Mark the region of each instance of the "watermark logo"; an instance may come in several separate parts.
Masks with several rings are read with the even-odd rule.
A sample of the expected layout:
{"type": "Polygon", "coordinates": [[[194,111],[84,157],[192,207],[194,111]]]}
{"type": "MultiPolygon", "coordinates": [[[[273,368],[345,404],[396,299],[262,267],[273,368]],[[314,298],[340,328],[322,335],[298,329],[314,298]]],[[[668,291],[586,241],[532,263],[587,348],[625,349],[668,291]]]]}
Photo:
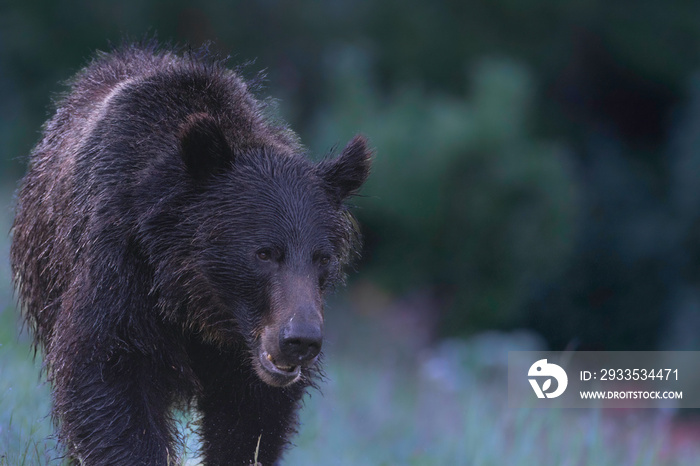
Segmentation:
{"type": "Polygon", "coordinates": [[[546,359],[542,359],[535,362],[530,368],[528,372],[528,377],[536,377],[528,379],[538,398],[555,398],[564,393],[568,384],[568,378],[566,373],[563,368],[558,365],[552,363],[548,363],[546,359]],[[552,383],[552,378],[557,381],[556,389],[549,393],[552,383]],[[536,378],[544,379],[541,386],[536,378]]]}
{"type": "Polygon", "coordinates": [[[697,361],[700,361],[700,351],[567,351],[563,352],[545,351],[508,351],[508,402],[510,407],[519,409],[524,405],[550,409],[573,408],[650,408],[661,409],[700,408],[700,390],[696,389],[700,378],[697,361]]]}

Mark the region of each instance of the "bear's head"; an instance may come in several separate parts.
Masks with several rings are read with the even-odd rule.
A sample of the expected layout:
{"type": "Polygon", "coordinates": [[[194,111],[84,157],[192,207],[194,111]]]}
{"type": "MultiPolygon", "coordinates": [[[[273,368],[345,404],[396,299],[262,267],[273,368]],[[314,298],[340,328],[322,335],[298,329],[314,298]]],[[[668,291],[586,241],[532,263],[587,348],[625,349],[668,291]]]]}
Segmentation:
{"type": "Polygon", "coordinates": [[[181,262],[176,280],[186,296],[187,306],[182,312],[187,326],[204,339],[222,346],[241,346],[248,352],[254,371],[263,382],[275,386],[287,386],[308,375],[317,361],[322,345],[324,312],[323,295],[343,278],[343,267],[350,259],[358,237],[357,225],[343,203],[358,191],[369,174],[372,153],[363,137],[356,135],[337,157],[314,164],[300,154],[278,151],[273,146],[241,150],[230,144],[219,122],[209,116],[198,116],[190,121],[180,135],[180,153],[192,196],[182,205],[176,230],[184,232],[179,239],[161,240],[177,243],[181,262]]]}

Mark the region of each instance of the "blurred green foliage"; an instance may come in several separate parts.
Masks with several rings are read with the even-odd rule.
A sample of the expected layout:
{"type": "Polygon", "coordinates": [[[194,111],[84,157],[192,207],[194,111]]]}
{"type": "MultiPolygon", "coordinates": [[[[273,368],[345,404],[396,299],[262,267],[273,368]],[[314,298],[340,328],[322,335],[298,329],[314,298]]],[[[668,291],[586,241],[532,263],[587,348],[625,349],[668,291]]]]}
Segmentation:
{"type": "Polygon", "coordinates": [[[445,327],[457,331],[507,325],[520,319],[517,315],[535,279],[551,277],[563,264],[572,244],[575,195],[568,152],[553,144],[533,138],[529,128],[535,91],[531,75],[525,67],[507,59],[486,59],[473,66],[469,96],[459,98],[425,90],[419,84],[407,85],[383,97],[372,82],[367,57],[353,48],[335,56],[329,67],[331,87],[323,109],[317,118],[314,145],[323,147],[346,138],[357,128],[369,133],[378,154],[362,199],[357,200],[359,215],[371,245],[369,274],[390,289],[401,291],[430,286],[444,294],[449,304],[445,327]]]}
{"type": "MultiPolygon", "coordinates": [[[[482,328],[526,325],[527,300],[544,303],[551,289],[565,290],[542,316],[553,325],[539,327],[540,332],[558,332],[558,342],[581,336],[579,322],[592,314],[604,319],[623,308],[621,322],[638,312],[637,302],[653,302],[657,316],[649,320],[656,328],[662,305],[675,293],[669,283],[695,280],[699,274],[675,264],[682,251],[659,248],[653,255],[639,249],[612,268],[606,262],[647,230],[641,225],[649,208],[659,212],[653,231],[665,226],[657,220],[675,216],[683,202],[670,199],[681,191],[668,188],[676,177],[668,150],[670,135],[690,126],[673,118],[687,103],[687,82],[700,59],[700,5],[686,0],[618,2],[591,0],[396,1],[347,0],[278,2],[270,0],[248,2],[125,0],[118,2],[75,0],[70,2],[9,0],[0,4],[0,171],[11,184],[20,177],[46,114],[50,96],[66,89],[59,84],[80,68],[96,49],[155,34],[165,41],[196,46],[212,40],[212,51],[231,56],[232,65],[256,59],[246,70],[267,69],[270,89],[263,91],[281,100],[280,110],[316,154],[320,154],[359,131],[365,132],[377,149],[376,167],[362,198],[356,200],[367,241],[363,269],[394,296],[421,289],[436,296],[442,305],[441,325],[451,333],[465,333],[482,328]],[[642,260],[654,261],[648,274],[657,286],[636,287],[623,277],[642,260]],[[597,214],[623,198],[636,207],[623,224],[617,211],[602,217],[597,214]],[[589,164],[605,157],[606,147],[617,147],[622,163],[589,164]],[[623,191],[642,182],[652,187],[638,196],[623,191]],[[566,327],[557,326],[566,313],[574,316],[566,327]],[[617,178],[632,180],[626,184],[606,183],[617,178]],[[563,313],[558,304],[576,302],[563,313]],[[640,287],[651,291],[652,297],[636,292],[640,287]]],[[[672,223],[675,235],[692,241],[694,213],[672,223]]],[[[602,323],[590,319],[591,334],[599,333],[602,323]]],[[[640,341],[652,341],[648,329],[638,333],[640,341]]],[[[681,196],[694,197],[692,187],[681,196]]],[[[612,331],[605,338],[620,338],[612,331]]]]}

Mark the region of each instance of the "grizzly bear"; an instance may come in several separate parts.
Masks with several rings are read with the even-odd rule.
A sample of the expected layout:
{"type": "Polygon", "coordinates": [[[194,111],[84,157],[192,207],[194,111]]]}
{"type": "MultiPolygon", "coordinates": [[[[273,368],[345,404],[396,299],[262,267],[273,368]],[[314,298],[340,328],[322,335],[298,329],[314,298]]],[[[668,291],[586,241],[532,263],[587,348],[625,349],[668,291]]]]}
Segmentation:
{"type": "Polygon", "coordinates": [[[343,279],[343,268],[358,246],[359,233],[344,201],[356,194],[368,176],[372,153],[363,137],[358,135],[337,155],[313,164],[294,133],[271,115],[265,100],[259,100],[241,74],[201,51],[171,51],[148,44],[126,46],[99,55],[71,81],[71,91],[58,102],[55,114],[44,126],[42,139],[31,154],[28,171],[18,192],[11,255],[14,282],[37,348],[43,351],[46,371],[52,386],[53,415],[60,441],[72,463],[86,465],[166,465],[177,459],[178,436],[172,409],[194,407],[201,417],[202,456],[208,465],[249,464],[255,458],[265,466],[278,461],[296,428],[299,401],[320,372],[325,293],[343,279]]]}

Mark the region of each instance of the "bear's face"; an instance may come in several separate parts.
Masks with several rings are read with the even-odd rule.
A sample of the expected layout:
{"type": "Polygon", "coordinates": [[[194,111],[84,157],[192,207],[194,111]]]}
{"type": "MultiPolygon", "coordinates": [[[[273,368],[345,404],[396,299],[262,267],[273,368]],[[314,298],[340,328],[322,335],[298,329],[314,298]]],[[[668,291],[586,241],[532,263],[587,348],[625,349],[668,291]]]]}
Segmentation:
{"type": "MultiPolygon", "coordinates": [[[[218,166],[216,159],[207,168],[207,158],[227,150],[223,137],[217,141],[216,136],[195,147],[199,155],[197,162],[185,160],[194,181],[204,181],[201,201],[193,244],[199,275],[205,277],[217,308],[217,318],[201,325],[203,334],[216,333],[214,340],[242,340],[247,347],[254,371],[263,382],[275,386],[287,386],[308,375],[320,355],[323,335],[323,298],[326,291],[342,279],[342,267],[348,260],[357,231],[342,202],[358,190],[368,175],[371,154],[363,138],[356,137],[337,158],[314,165],[304,158],[262,149],[228,156],[230,160],[218,166]],[[229,322],[236,330],[232,332],[221,322],[229,322]],[[203,153],[205,166],[201,165],[203,153]]],[[[215,129],[212,125],[205,133],[210,136],[215,129]]]]}
{"type": "Polygon", "coordinates": [[[342,210],[335,206],[311,164],[298,165],[299,161],[281,158],[272,154],[259,152],[239,156],[230,172],[223,175],[212,187],[211,194],[218,204],[215,217],[202,224],[199,235],[209,239],[201,246],[208,249],[208,260],[202,261],[203,273],[213,281],[221,302],[230,312],[251,353],[253,366],[259,377],[270,385],[285,386],[301,378],[302,367],[311,367],[315,362],[321,349],[323,332],[323,293],[341,278],[341,268],[346,252],[348,228],[342,210]]]}

